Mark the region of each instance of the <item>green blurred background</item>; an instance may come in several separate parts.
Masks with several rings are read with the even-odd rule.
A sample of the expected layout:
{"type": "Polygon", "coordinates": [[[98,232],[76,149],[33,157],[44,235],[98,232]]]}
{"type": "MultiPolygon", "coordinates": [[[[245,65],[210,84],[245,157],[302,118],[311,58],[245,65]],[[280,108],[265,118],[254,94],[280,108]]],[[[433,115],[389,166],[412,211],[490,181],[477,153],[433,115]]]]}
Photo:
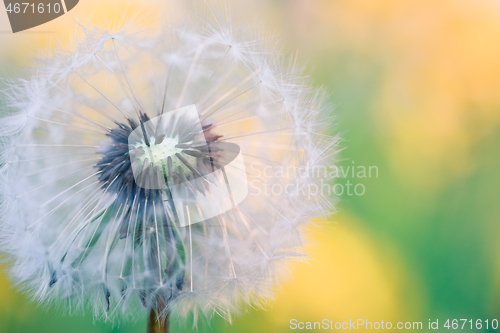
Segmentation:
{"type": "MultiPolygon", "coordinates": [[[[365,185],[365,195],[342,195],[337,206],[339,213],[331,217],[326,227],[312,232],[316,242],[308,248],[312,260],[309,264],[296,264],[292,276],[265,312],[252,310],[234,319],[232,326],[216,318],[211,325],[214,332],[290,332],[290,319],[305,321],[364,319],[372,321],[422,321],[425,328],[429,319],[500,319],[500,244],[497,240],[500,230],[500,2],[491,0],[376,0],[232,0],[235,14],[254,18],[282,36],[287,47],[299,50],[299,55],[308,61],[307,70],[315,87],[323,86],[331,95],[332,112],[338,116],[336,124],[331,123],[331,134],[341,133],[345,141],[339,164],[343,166],[377,166],[379,177],[363,178],[349,176],[339,182],[365,185]]],[[[94,323],[92,317],[60,317],[53,311],[46,312],[12,289],[5,275],[0,275],[0,332],[145,332],[145,321],[113,328],[110,324],[94,323]]],[[[34,33],[13,35],[3,32],[0,36],[0,58],[3,76],[24,64],[33,45],[43,45],[47,35],[34,33]]],[[[146,4],[138,2],[83,0],[72,12],[76,16],[96,11],[98,16],[113,18],[146,4]]],[[[60,29],[68,22],[62,18],[34,31],[60,29]]],[[[6,12],[0,8],[0,30],[9,31],[6,12]]],[[[172,332],[191,332],[190,328],[184,328],[172,322],[172,332]]],[[[198,331],[210,331],[205,324],[198,331]]]]}

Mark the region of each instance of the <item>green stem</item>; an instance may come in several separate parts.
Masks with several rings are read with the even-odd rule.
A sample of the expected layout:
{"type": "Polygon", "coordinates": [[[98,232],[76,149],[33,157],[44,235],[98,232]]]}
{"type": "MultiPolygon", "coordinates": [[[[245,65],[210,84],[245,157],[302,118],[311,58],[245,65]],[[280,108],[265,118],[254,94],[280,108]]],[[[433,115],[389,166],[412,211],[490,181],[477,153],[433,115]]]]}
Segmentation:
{"type": "Polygon", "coordinates": [[[169,329],[168,324],[168,314],[165,318],[161,317],[160,317],[158,321],[158,310],[154,308],[152,308],[150,312],[148,326],[148,333],[168,333],[169,329]]]}

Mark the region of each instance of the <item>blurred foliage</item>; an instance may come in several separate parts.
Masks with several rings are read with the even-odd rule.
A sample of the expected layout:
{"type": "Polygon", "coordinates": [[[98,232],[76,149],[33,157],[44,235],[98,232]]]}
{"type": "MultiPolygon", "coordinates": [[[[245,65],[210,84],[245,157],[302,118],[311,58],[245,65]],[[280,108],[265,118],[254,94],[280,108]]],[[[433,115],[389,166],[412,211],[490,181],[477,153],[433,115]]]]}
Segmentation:
{"type": "MultiPolygon", "coordinates": [[[[308,71],[315,86],[323,86],[331,95],[333,113],[339,116],[337,126],[332,125],[332,134],[340,132],[346,141],[340,166],[378,166],[379,176],[366,179],[348,177],[339,181],[365,184],[366,193],[362,196],[344,194],[338,206],[339,212],[328,221],[317,221],[322,227],[311,231],[316,242],[309,248],[312,260],[307,264],[294,265],[292,276],[266,311],[250,310],[231,325],[216,319],[211,325],[215,332],[288,332],[290,319],[312,321],[326,318],[336,321],[361,318],[376,321],[423,321],[439,318],[499,319],[500,263],[499,229],[500,143],[500,3],[492,0],[409,1],[391,0],[370,1],[358,0],[259,0],[252,3],[253,14],[261,14],[269,25],[284,35],[288,45],[300,48],[298,53],[309,59],[308,71]]],[[[53,312],[44,312],[11,289],[4,277],[0,281],[0,332],[141,332],[145,322],[113,329],[109,324],[94,324],[91,317],[60,318],[53,312]]],[[[172,332],[192,331],[173,323],[172,332]]],[[[236,0],[236,7],[247,11],[250,5],[236,0]]],[[[211,330],[202,325],[200,331],[211,330]]]]}

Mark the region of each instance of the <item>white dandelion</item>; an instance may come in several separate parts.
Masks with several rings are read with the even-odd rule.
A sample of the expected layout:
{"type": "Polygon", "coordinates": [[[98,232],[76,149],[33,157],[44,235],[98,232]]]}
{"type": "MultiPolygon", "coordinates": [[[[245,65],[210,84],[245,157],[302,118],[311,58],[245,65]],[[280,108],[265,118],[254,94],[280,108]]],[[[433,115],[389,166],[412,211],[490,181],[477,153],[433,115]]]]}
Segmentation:
{"type": "Polygon", "coordinates": [[[281,53],[274,38],[262,38],[246,29],[236,29],[230,21],[214,16],[210,19],[186,19],[181,26],[141,31],[136,24],[126,24],[119,32],[78,25],[50,56],[40,57],[26,78],[14,80],[3,94],[7,102],[0,123],[1,250],[6,251],[12,280],[38,302],[58,306],[71,314],[90,307],[97,317],[112,320],[116,318],[130,319],[149,314],[152,325],[166,330],[166,318],[191,318],[194,326],[200,318],[210,319],[215,313],[228,320],[246,305],[262,306],[278,285],[288,260],[303,260],[304,228],[312,218],[332,212],[331,200],[320,193],[312,196],[307,189],[324,181],[319,170],[331,164],[338,138],[320,134],[329,120],[324,95],[307,87],[294,58],[288,58],[281,53]]]}

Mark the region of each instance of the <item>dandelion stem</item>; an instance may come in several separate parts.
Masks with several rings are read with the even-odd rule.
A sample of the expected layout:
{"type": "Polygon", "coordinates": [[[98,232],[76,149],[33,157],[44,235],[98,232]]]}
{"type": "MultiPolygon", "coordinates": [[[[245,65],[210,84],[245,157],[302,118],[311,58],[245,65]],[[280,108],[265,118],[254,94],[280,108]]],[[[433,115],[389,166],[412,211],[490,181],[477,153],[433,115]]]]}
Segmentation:
{"type": "Polygon", "coordinates": [[[168,333],[169,329],[168,320],[168,314],[164,317],[160,315],[160,317],[158,314],[160,310],[153,308],[152,308],[150,312],[148,326],[148,333],[168,333]]]}

